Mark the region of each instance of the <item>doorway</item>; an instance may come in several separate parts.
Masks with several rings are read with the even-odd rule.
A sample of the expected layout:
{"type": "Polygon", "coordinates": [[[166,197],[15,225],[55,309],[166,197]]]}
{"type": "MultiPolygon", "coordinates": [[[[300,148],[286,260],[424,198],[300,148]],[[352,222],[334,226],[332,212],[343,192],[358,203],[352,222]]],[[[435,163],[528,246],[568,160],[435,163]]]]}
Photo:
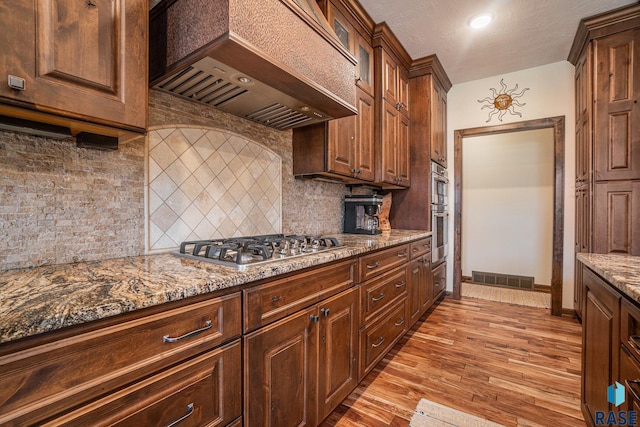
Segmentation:
{"type": "Polygon", "coordinates": [[[553,150],[554,154],[553,169],[553,217],[551,273],[551,315],[562,315],[563,234],[564,205],[564,117],[547,118],[500,125],[458,130],[454,132],[455,139],[454,144],[454,236],[453,297],[459,299],[461,295],[462,277],[462,214],[463,210],[462,197],[462,173],[463,138],[476,136],[493,135],[550,128],[553,129],[553,150]]]}

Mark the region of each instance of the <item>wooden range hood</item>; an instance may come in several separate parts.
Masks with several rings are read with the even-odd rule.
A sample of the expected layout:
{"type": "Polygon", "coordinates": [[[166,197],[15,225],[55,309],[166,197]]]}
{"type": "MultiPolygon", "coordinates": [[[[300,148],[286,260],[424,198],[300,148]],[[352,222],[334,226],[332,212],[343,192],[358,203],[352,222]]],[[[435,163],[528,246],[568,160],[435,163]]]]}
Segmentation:
{"type": "Polygon", "coordinates": [[[150,11],[150,86],[180,96],[208,104],[233,114],[248,118],[279,129],[288,129],[355,114],[355,58],[338,40],[314,0],[164,0],[150,11]]]}

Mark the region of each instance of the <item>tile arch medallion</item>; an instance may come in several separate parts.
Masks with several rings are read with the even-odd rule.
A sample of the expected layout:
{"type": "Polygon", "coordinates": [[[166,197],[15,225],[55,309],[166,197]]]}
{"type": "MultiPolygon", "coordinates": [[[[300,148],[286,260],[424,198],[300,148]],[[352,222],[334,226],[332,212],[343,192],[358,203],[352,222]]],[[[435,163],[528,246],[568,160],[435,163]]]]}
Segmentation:
{"type": "Polygon", "coordinates": [[[235,133],[215,128],[173,125],[149,128],[146,139],[146,195],[145,199],[146,253],[156,253],[174,250],[184,241],[232,237],[263,234],[280,233],[282,225],[282,158],[266,147],[235,133]]]}

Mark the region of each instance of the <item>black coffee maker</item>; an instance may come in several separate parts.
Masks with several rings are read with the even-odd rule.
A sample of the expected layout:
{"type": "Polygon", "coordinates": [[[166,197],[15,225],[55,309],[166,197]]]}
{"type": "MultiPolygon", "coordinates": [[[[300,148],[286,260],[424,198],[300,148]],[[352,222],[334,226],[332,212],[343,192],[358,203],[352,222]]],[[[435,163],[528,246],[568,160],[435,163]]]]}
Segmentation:
{"type": "Polygon", "coordinates": [[[381,233],[379,226],[379,220],[378,215],[381,211],[383,197],[379,195],[346,195],[344,199],[344,233],[355,234],[368,234],[372,235],[381,233]]]}

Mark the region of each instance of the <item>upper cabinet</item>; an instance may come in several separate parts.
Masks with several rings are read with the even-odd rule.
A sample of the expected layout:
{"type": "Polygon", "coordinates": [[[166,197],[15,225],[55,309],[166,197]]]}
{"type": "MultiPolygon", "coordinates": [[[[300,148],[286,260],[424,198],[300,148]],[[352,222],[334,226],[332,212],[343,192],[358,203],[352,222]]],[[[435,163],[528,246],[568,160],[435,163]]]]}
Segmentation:
{"type": "Polygon", "coordinates": [[[3,30],[0,34],[0,61],[4,84],[0,85],[0,114],[43,123],[69,127],[74,134],[82,131],[111,136],[124,137],[145,132],[147,124],[147,44],[148,2],[143,0],[107,0],[77,1],[47,0],[35,2],[31,0],[14,0],[0,4],[0,13],[3,17],[3,30]]]}
{"type": "Polygon", "coordinates": [[[357,3],[346,5],[342,2],[321,1],[319,4],[340,41],[358,60],[355,76],[357,115],[332,120],[328,122],[293,129],[293,145],[294,175],[298,177],[331,179],[349,184],[370,183],[375,179],[375,160],[374,133],[375,127],[374,104],[374,72],[373,49],[369,40],[373,23],[363,10],[359,9],[357,3]]]}
{"type": "MultiPolygon", "coordinates": [[[[640,59],[640,4],[635,4],[584,19],[580,23],[568,60],[575,65],[576,145],[576,251],[603,253],[621,253],[640,255],[640,151],[640,73],[637,73],[640,59]]],[[[575,299],[577,303],[583,299],[578,295],[575,299]]]]}
{"type": "Polygon", "coordinates": [[[412,183],[411,187],[405,190],[394,192],[392,205],[390,213],[390,221],[397,228],[423,230],[431,230],[429,209],[431,204],[430,195],[430,163],[432,159],[446,167],[446,111],[447,93],[452,85],[442,65],[436,55],[430,55],[413,61],[409,69],[409,88],[411,95],[409,109],[411,113],[410,142],[410,163],[412,183]],[[423,216],[412,214],[414,212],[424,212],[423,216]]]}
{"type": "Polygon", "coordinates": [[[376,181],[389,188],[404,188],[410,186],[410,167],[409,162],[411,118],[409,114],[409,88],[408,69],[411,59],[385,22],[374,27],[373,42],[376,67],[375,70],[377,91],[376,95],[378,127],[376,133],[376,144],[378,156],[376,161],[377,167],[376,181]]]}

